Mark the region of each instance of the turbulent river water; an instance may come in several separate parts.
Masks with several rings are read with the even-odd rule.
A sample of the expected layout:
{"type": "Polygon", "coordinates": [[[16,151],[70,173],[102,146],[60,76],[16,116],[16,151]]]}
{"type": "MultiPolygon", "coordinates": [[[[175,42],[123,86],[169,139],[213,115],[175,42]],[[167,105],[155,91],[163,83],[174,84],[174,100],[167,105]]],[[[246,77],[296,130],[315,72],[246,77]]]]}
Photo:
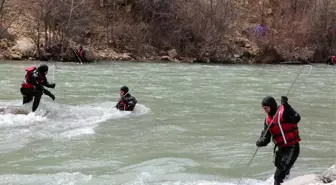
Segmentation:
{"type": "MultiPolygon", "coordinates": [[[[273,143],[259,150],[250,167],[246,167],[256,148],[255,143],[260,135],[265,115],[261,107],[261,99],[268,95],[274,96],[279,103],[281,95],[285,95],[302,66],[282,66],[262,65],[258,66],[240,65],[221,66],[180,64],[111,62],[85,65],[61,63],[49,63],[50,69],[47,77],[50,82],[56,82],[55,101],[44,95],[37,112],[26,115],[0,114],[0,184],[59,185],[103,185],[108,184],[139,185],[234,185],[245,172],[241,185],[271,184],[274,170],[273,162],[273,143]],[[130,92],[139,100],[134,113],[120,112],[113,108],[118,97],[119,89],[122,85],[135,86],[130,92]]],[[[301,115],[302,119],[299,126],[302,139],[300,156],[292,170],[291,177],[312,173],[322,172],[335,161],[336,97],[335,68],[322,65],[314,65],[309,77],[309,68],[305,68],[297,80],[288,96],[289,102],[301,115]]],[[[11,62],[0,63],[0,84],[2,90],[0,96],[0,107],[21,106],[22,99],[19,89],[25,74],[25,68],[33,64],[39,65],[39,62],[11,62]]],[[[26,106],[30,109],[31,103],[26,106]]]]}

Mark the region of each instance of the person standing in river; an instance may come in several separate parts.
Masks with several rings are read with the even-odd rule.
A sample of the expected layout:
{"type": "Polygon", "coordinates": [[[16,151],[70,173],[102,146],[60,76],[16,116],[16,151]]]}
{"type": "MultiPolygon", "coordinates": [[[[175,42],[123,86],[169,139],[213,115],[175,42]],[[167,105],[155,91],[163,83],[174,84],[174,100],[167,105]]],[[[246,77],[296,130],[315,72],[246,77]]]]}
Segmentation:
{"type": "Polygon", "coordinates": [[[120,89],[120,99],[116,105],[115,107],[121,111],[133,111],[137,103],[137,102],[136,98],[132,96],[129,92],[129,90],[127,86],[122,86],[120,89]]]}
{"type": "Polygon", "coordinates": [[[277,103],[273,97],[267,95],[262,101],[262,106],[264,110],[267,115],[264,124],[264,128],[261,133],[261,137],[256,143],[257,147],[262,147],[267,146],[270,142],[272,137],[275,144],[274,150],[275,154],[275,158],[274,163],[276,170],[274,174],[274,185],[280,185],[283,181],[287,175],[289,175],[291,169],[298,157],[300,152],[300,147],[299,143],[301,140],[299,133],[298,124],[301,119],[300,115],[288,104],[288,98],[284,96],[281,97],[281,105],[278,107],[277,103]]]}
{"type": "Polygon", "coordinates": [[[42,86],[45,86],[49,88],[55,88],[56,84],[54,83],[50,84],[47,80],[46,76],[48,72],[48,66],[46,65],[42,65],[37,68],[34,66],[26,68],[27,73],[26,74],[25,79],[21,86],[20,90],[23,97],[23,104],[29,103],[30,102],[34,99],[33,105],[32,108],[32,112],[35,112],[39,106],[40,100],[43,94],[45,94],[52,98],[54,100],[55,100],[55,96],[49,91],[42,86]]]}

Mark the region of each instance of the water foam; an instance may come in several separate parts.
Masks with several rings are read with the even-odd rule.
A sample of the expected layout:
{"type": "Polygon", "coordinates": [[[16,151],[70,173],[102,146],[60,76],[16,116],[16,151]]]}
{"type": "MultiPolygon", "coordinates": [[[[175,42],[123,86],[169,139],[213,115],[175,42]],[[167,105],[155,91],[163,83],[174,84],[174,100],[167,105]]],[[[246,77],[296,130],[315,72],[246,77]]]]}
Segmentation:
{"type": "Polygon", "coordinates": [[[63,173],[51,174],[42,174],[22,175],[18,174],[6,175],[0,175],[0,184],[4,184],[31,185],[43,185],[47,184],[54,185],[69,185],[82,184],[86,184],[92,179],[92,175],[85,175],[81,173],[77,172],[73,173],[67,173],[61,172],[63,173]]]}
{"type": "MultiPolygon", "coordinates": [[[[0,152],[9,148],[4,146],[5,145],[16,144],[21,146],[25,143],[31,140],[52,138],[50,139],[69,138],[84,135],[95,134],[94,128],[103,122],[112,119],[117,119],[146,114],[150,109],[141,104],[137,105],[133,112],[127,111],[120,111],[114,108],[111,108],[111,105],[115,105],[115,102],[107,102],[73,106],[69,105],[60,104],[53,102],[41,102],[38,111],[34,112],[31,112],[27,115],[20,114],[16,115],[12,114],[0,114],[0,152]]],[[[0,107],[6,107],[11,104],[18,104],[18,102],[1,102],[0,107]]],[[[22,109],[31,109],[31,107],[27,106],[22,109]]]]}
{"type": "MultiPolygon", "coordinates": [[[[84,185],[82,184],[91,185],[158,185],[237,185],[237,180],[221,180],[217,179],[212,176],[204,177],[204,179],[195,176],[190,174],[180,175],[175,177],[176,179],[181,178],[181,180],[174,180],[158,181],[159,177],[155,175],[148,172],[142,172],[137,175],[134,179],[128,179],[125,183],[125,179],[123,175],[120,176],[116,175],[103,175],[97,176],[76,172],[71,173],[67,172],[59,172],[61,173],[47,174],[32,174],[28,175],[14,174],[8,174],[0,175],[0,184],[35,185],[45,184],[54,185],[84,185]]],[[[285,182],[284,185],[323,185],[323,183],[315,181],[313,175],[304,175],[306,176],[301,176],[293,180],[291,184],[285,182]]],[[[245,179],[241,181],[240,185],[268,185],[273,184],[273,180],[271,176],[267,180],[245,179]]],[[[336,185],[336,181],[328,184],[329,185],[336,185]]],[[[168,177],[171,175],[167,174],[166,176],[168,177]]]]}

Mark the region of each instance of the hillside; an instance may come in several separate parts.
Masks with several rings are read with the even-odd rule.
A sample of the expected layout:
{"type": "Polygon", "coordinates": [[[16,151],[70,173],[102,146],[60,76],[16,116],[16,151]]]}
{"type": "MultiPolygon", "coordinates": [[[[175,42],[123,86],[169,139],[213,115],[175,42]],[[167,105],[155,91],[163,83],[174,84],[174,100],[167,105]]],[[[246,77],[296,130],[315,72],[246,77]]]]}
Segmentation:
{"type": "Polygon", "coordinates": [[[102,0],[7,0],[2,0],[1,10],[1,40],[0,47],[2,51],[1,58],[13,59],[38,58],[42,60],[76,60],[75,56],[70,48],[76,50],[81,44],[86,51],[83,59],[91,60],[166,60],[180,62],[247,63],[277,63],[296,60],[304,62],[325,62],[335,51],[336,30],[335,25],[336,12],[332,10],[336,7],[336,2],[331,0],[320,1],[316,0],[234,0],[102,0]],[[264,25],[263,29],[255,30],[260,23],[264,25]]]}

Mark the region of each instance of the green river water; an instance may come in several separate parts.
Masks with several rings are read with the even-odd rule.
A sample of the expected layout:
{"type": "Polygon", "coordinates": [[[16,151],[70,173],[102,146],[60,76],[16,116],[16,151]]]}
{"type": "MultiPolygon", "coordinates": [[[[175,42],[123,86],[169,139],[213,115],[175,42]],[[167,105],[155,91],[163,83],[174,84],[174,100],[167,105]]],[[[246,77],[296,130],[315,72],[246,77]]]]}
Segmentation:
{"type": "MultiPolygon", "coordinates": [[[[25,115],[14,115],[10,114],[0,115],[0,184],[101,185],[105,184],[142,185],[233,185],[246,172],[242,185],[270,184],[273,174],[275,169],[272,163],[273,157],[273,143],[259,150],[250,167],[246,167],[256,148],[255,143],[260,134],[265,116],[261,104],[262,98],[268,95],[274,96],[279,103],[281,95],[285,95],[302,66],[258,65],[254,66],[244,65],[219,66],[157,63],[106,62],[95,64],[86,64],[56,63],[56,67],[49,63],[50,69],[47,77],[50,82],[56,81],[55,102],[44,94],[38,112],[25,115]],[[135,113],[120,112],[112,108],[115,104],[118,97],[119,89],[122,85],[135,86],[130,93],[137,98],[138,102],[135,113]]],[[[335,162],[336,100],[335,67],[314,64],[311,75],[307,75],[309,68],[305,68],[288,95],[289,102],[302,116],[299,126],[302,139],[300,156],[292,170],[291,177],[312,173],[320,173],[335,162]]],[[[25,74],[24,68],[40,62],[10,62],[0,63],[0,84],[2,90],[0,96],[0,108],[11,105],[20,106],[22,99],[19,89],[25,74]]]]}

